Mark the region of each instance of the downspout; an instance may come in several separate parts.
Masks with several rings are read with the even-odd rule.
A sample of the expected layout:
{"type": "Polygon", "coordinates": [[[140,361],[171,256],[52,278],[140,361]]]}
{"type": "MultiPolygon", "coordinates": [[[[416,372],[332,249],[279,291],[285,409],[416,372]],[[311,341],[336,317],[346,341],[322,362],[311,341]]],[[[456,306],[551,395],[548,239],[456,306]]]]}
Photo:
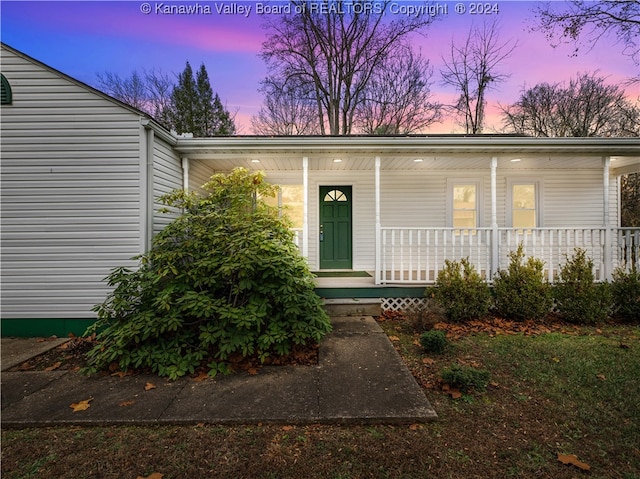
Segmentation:
{"type": "Polygon", "coordinates": [[[605,281],[611,281],[612,273],[612,242],[611,235],[610,212],[609,190],[610,180],[610,157],[603,157],[603,211],[604,239],[603,251],[604,263],[603,268],[605,281]]]}
{"type": "Polygon", "coordinates": [[[140,243],[141,249],[141,253],[148,251],[151,247],[153,232],[154,214],[153,193],[154,179],[153,181],[154,139],[154,132],[148,119],[142,119],[141,124],[143,128],[144,136],[141,146],[140,175],[140,217],[141,239],[140,243]]]}
{"type": "Polygon", "coordinates": [[[309,226],[308,222],[309,200],[308,166],[308,157],[304,156],[302,160],[303,174],[303,227],[302,250],[302,256],[309,261],[309,226]]]}
{"type": "Polygon", "coordinates": [[[382,283],[381,260],[381,253],[382,249],[381,244],[381,230],[380,199],[380,156],[376,156],[375,159],[375,284],[378,285],[382,283]]]}
{"type": "Polygon", "coordinates": [[[185,193],[189,193],[189,159],[185,156],[182,160],[183,182],[183,189],[185,193]]]}
{"type": "Polygon", "coordinates": [[[489,281],[493,281],[499,267],[499,235],[497,217],[497,157],[492,157],[491,162],[491,238],[491,260],[489,281]]]}

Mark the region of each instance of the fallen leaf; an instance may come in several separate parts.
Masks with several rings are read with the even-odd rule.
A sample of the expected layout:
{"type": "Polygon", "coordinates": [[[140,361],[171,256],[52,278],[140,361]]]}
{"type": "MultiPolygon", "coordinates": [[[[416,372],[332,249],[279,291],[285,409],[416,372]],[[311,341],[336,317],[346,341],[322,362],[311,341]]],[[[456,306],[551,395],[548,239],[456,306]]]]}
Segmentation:
{"type": "Polygon", "coordinates": [[[290,431],[294,429],[294,427],[290,425],[286,425],[282,427],[282,430],[285,431],[290,431]]]}
{"type": "Polygon", "coordinates": [[[572,454],[565,455],[558,453],[557,457],[560,462],[567,465],[573,465],[579,469],[587,471],[591,469],[590,465],[587,464],[578,460],[577,456],[572,454]]]}
{"type": "Polygon", "coordinates": [[[499,388],[499,384],[497,382],[493,381],[491,381],[490,383],[489,381],[489,386],[493,387],[494,388],[499,388]]]}
{"type": "Polygon", "coordinates": [[[206,372],[202,371],[201,371],[198,376],[197,376],[192,379],[196,382],[201,382],[209,378],[208,374],[206,372]]]}
{"type": "Polygon", "coordinates": [[[156,388],[156,385],[150,382],[147,382],[144,389],[146,390],[144,391],[148,391],[156,388]]]}
{"type": "Polygon", "coordinates": [[[561,362],[560,361],[560,359],[556,357],[553,357],[552,360],[553,361],[557,363],[561,362]]]}
{"type": "Polygon", "coordinates": [[[605,379],[606,381],[606,376],[603,374],[597,374],[596,377],[597,378],[604,381],[605,379]]]}
{"type": "Polygon", "coordinates": [[[421,429],[422,429],[422,424],[416,423],[414,423],[409,426],[409,428],[410,430],[415,431],[421,429]]]}
{"type": "Polygon", "coordinates": [[[258,373],[258,368],[254,367],[252,367],[247,369],[247,373],[250,375],[257,375],[258,373]]]}
{"type": "Polygon", "coordinates": [[[150,475],[145,477],[141,476],[138,476],[137,479],[161,479],[163,476],[163,474],[155,472],[150,475]]]}
{"type": "Polygon", "coordinates": [[[83,411],[88,409],[90,406],[90,402],[94,399],[91,397],[87,399],[76,403],[72,403],[69,407],[73,409],[73,412],[83,411]]]}
{"type": "Polygon", "coordinates": [[[123,401],[120,403],[119,404],[120,407],[125,407],[133,405],[136,402],[132,400],[126,400],[128,401],[123,401]]]}
{"type": "Polygon", "coordinates": [[[458,399],[462,397],[462,394],[458,389],[454,388],[453,388],[448,391],[448,393],[452,399],[458,399]]]}
{"type": "Polygon", "coordinates": [[[631,347],[627,344],[622,342],[620,342],[620,348],[624,349],[628,349],[631,347]]]}
{"type": "Polygon", "coordinates": [[[125,378],[123,377],[128,376],[132,375],[132,372],[130,371],[117,371],[119,372],[112,373],[111,375],[112,377],[116,377],[125,378]]]}
{"type": "Polygon", "coordinates": [[[392,341],[400,341],[400,338],[396,336],[389,336],[389,340],[392,341]]]}
{"type": "Polygon", "coordinates": [[[44,369],[44,371],[53,371],[59,368],[62,364],[62,363],[60,360],[52,365],[44,369]]]}
{"type": "Polygon", "coordinates": [[[435,363],[435,360],[431,358],[426,357],[422,359],[423,364],[428,365],[435,363]]]}

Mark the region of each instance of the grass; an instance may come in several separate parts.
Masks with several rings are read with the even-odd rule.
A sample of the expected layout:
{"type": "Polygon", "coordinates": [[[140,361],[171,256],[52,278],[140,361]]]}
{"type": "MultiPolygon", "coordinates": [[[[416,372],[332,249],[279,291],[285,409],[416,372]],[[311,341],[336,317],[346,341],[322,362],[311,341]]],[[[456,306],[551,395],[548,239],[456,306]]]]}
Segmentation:
{"type": "Polygon", "coordinates": [[[477,334],[456,339],[443,355],[425,356],[416,340],[420,335],[400,319],[381,323],[389,334],[397,337],[396,346],[441,417],[437,422],[417,425],[309,426],[256,425],[252,426],[134,427],[85,428],[73,427],[12,430],[2,431],[2,478],[100,478],[147,477],[157,471],[165,478],[325,478],[329,479],[384,478],[495,478],[516,477],[571,478],[578,477],[640,479],[640,330],[633,326],[613,326],[572,329],[571,334],[555,333],[527,336],[520,334],[489,335],[477,334]],[[441,390],[440,372],[455,363],[490,370],[492,383],[485,392],[472,392],[455,401],[441,390]],[[589,474],[557,461],[557,453],[575,454],[592,467],[589,474]]]}

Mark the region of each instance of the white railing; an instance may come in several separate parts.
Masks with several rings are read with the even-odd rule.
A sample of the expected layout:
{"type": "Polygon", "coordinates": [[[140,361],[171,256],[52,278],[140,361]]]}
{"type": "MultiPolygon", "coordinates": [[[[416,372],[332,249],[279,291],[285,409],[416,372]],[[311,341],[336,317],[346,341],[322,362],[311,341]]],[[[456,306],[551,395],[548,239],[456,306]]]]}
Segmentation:
{"type": "Polygon", "coordinates": [[[550,281],[554,281],[562,265],[574,254],[575,248],[584,249],[593,262],[594,277],[599,281],[608,279],[615,268],[620,267],[628,271],[634,265],[640,269],[640,228],[615,228],[608,231],[604,228],[540,228],[530,229],[498,228],[495,232],[490,228],[461,229],[447,228],[397,228],[381,227],[380,232],[380,267],[376,279],[379,284],[397,283],[402,284],[418,283],[426,284],[435,282],[439,271],[443,268],[446,260],[457,260],[467,258],[485,280],[491,281],[496,269],[506,269],[509,263],[509,253],[516,250],[519,244],[523,245],[526,257],[533,256],[545,262],[545,273],[550,281]],[[498,248],[491,248],[494,232],[498,248]]]}
{"type": "Polygon", "coordinates": [[[491,228],[467,229],[439,228],[382,228],[381,230],[381,269],[379,279],[379,283],[430,283],[436,280],[439,270],[443,268],[446,260],[458,260],[467,256],[471,263],[475,265],[478,272],[486,279],[490,278],[491,255],[491,228]]]}
{"type": "Polygon", "coordinates": [[[624,271],[629,272],[634,266],[636,270],[640,270],[640,228],[618,228],[615,236],[615,254],[613,255],[617,262],[614,266],[622,268],[624,271]]]}

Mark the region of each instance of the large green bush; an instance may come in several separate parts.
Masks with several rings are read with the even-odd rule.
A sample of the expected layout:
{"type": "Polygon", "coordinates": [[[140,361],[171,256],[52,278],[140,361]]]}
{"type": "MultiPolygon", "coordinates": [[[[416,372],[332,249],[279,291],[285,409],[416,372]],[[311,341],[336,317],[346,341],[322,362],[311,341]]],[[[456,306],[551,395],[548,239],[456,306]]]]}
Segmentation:
{"type": "Polygon", "coordinates": [[[613,276],[613,281],[611,285],[615,311],[619,318],[625,321],[632,322],[640,322],[640,270],[634,268],[627,272],[622,269],[615,269],[613,276]]]}
{"type": "Polygon", "coordinates": [[[576,247],[573,258],[568,258],[566,264],[561,267],[557,283],[555,287],[556,305],[559,311],[567,321],[578,323],[590,324],[607,319],[611,308],[611,296],[608,283],[594,283],[593,261],[586,256],[586,251],[576,247]]]}
{"type": "Polygon", "coordinates": [[[141,256],[139,269],[132,271],[122,268],[114,270],[108,278],[109,285],[114,288],[104,303],[95,307],[99,318],[87,333],[97,332],[98,345],[88,354],[89,370],[105,369],[116,363],[121,370],[148,368],[160,375],[175,378],[192,372],[204,362],[212,375],[227,370],[226,361],[233,355],[258,356],[262,361],[271,355],[288,354],[294,346],[318,342],[332,327],[314,288],[313,276],[294,243],[287,221],[278,217],[277,211],[260,200],[260,196],[273,195],[274,188],[266,183],[261,173],[252,174],[243,169],[237,169],[228,175],[215,175],[205,187],[209,195],[201,198],[178,191],[163,199],[168,206],[180,209],[184,212],[155,237],[150,251],[141,256]]]}
{"type": "Polygon", "coordinates": [[[473,265],[469,263],[468,258],[463,258],[460,262],[445,260],[445,267],[439,271],[436,282],[436,287],[433,293],[436,301],[444,308],[447,318],[452,321],[463,321],[485,317],[491,305],[491,294],[488,286],[482,279],[475,269],[473,265]]]}
{"type": "Polygon", "coordinates": [[[551,288],[543,273],[544,261],[531,257],[524,261],[524,250],[521,243],[517,250],[509,253],[510,263],[507,270],[499,270],[494,282],[495,305],[498,313],[507,318],[516,320],[537,319],[544,318],[551,309],[553,301],[551,288]]]}

